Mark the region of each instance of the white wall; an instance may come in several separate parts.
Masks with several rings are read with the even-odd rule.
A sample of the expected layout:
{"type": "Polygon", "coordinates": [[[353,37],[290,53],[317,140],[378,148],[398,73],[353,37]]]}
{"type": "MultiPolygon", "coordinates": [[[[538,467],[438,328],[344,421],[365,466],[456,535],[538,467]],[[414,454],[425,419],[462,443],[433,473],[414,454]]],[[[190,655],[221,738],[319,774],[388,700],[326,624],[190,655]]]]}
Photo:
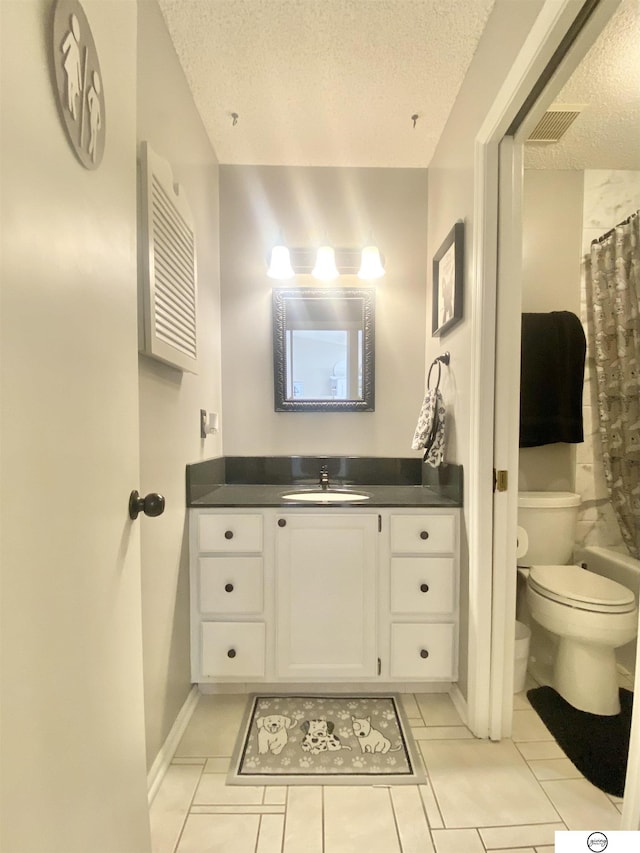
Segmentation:
{"type": "MultiPolygon", "coordinates": [[[[339,454],[406,457],[416,455],[410,448],[424,390],[423,370],[427,212],[427,170],[220,166],[224,449],[226,455],[339,454]],[[335,246],[359,247],[373,235],[386,260],[386,276],[372,284],[376,290],[376,405],[373,413],[274,413],[271,287],[281,285],[266,276],[268,253],[281,232],[291,247],[312,247],[327,236],[335,246]]],[[[338,280],[351,286],[362,284],[355,275],[338,280]]],[[[316,283],[310,276],[299,276],[299,283],[316,283]]]]}
{"type": "Polygon", "coordinates": [[[187,199],[195,219],[198,287],[198,375],[183,373],[145,356],[139,357],[140,414],[140,492],[158,491],[166,497],[166,512],[158,519],[141,519],[143,634],[147,763],[152,764],[190,690],[189,637],[189,596],[185,496],[185,464],[222,454],[222,434],[200,438],[199,410],[221,412],[219,281],[218,165],[155,0],[138,0],[138,140],[147,140],[155,152],[171,163],[176,181],[187,199]]]}
{"type": "Polygon", "coordinates": [[[0,5],[2,76],[1,104],[2,261],[2,469],[0,477],[2,524],[1,838],[0,848],[7,853],[140,853],[150,850],[144,747],[140,595],[139,527],[128,518],[127,502],[138,476],[136,316],[136,204],[135,181],[136,113],[136,0],[82,0],[98,52],[106,104],[106,143],[103,161],[95,172],[84,169],[73,154],[57,111],[49,64],[52,2],[48,0],[4,0],[0,5]]]}
{"type": "Polygon", "coordinates": [[[523,257],[522,312],[570,311],[579,315],[580,305],[580,250],[582,235],[583,172],[572,170],[541,170],[527,169],[524,174],[523,197],[523,257]]]}
{"type": "MultiPolygon", "coordinates": [[[[580,250],[582,235],[583,172],[575,170],[538,170],[527,169],[524,174],[523,197],[523,257],[522,312],[570,311],[580,317],[580,250]]],[[[520,490],[575,490],[576,444],[555,443],[539,447],[521,448],[518,485],[520,490]]]]}
{"type": "MultiPolygon", "coordinates": [[[[432,287],[430,269],[427,307],[426,370],[433,358],[444,350],[451,351],[451,364],[443,383],[450,432],[447,460],[464,465],[466,477],[469,469],[470,443],[470,385],[472,349],[470,318],[474,310],[471,294],[473,268],[474,228],[473,214],[474,198],[474,140],[496,96],[542,5],[542,0],[520,0],[516,3],[505,0],[497,0],[429,168],[428,208],[429,212],[428,245],[431,259],[457,219],[465,220],[465,271],[464,320],[441,339],[431,337],[431,316],[430,311],[432,287]]],[[[465,494],[461,560],[461,588],[460,689],[465,696],[467,689],[469,590],[467,533],[469,505],[465,494]]],[[[486,565],[487,581],[490,581],[491,565],[486,565]]],[[[477,578],[475,584],[482,584],[482,578],[477,578]]]]}

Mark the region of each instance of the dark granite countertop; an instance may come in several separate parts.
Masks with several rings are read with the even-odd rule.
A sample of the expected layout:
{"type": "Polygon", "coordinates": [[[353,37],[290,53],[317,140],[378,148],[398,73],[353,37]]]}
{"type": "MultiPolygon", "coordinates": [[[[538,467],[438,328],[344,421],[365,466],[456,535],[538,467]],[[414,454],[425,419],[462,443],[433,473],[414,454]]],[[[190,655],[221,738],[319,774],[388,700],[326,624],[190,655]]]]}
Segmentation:
{"type": "Polygon", "coordinates": [[[435,469],[418,459],[362,457],[221,457],[186,466],[186,506],[197,508],[212,507],[266,507],[319,509],[327,506],[340,508],[405,507],[462,507],[462,466],[448,464],[435,469]],[[283,494],[319,490],[318,473],[322,466],[328,469],[330,490],[338,490],[368,495],[367,500],[318,502],[284,500],[283,494]]]}
{"type": "Polygon", "coordinates": [[[336,484],[335,489],[368,495],[368,500],[332,501],[322,503],[284,499],[282,495],[294,492],[319,491],[315,488],[294,485],[290,486],[259,484],[222,484],[199,497],[192,500],[190,506],[195,507],[267,507],[316,509],[320,507],[359,508],[378,507],[455,507],[461,505],[451,498],[438,493],[431,488],[418,485],[372,485],[361,488],[354,486],[345,489],[336,484]]]}

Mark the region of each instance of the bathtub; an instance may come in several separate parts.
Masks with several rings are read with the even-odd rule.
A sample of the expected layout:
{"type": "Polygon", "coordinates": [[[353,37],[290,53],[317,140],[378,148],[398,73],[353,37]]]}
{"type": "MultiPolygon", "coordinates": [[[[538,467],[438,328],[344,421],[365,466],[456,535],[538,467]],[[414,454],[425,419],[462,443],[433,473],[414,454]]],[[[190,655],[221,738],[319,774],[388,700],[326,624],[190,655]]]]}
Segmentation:
{"type": "MultiPolygon", "coordinates": [[[[607,548],[598,546],[587,546],[576,551],[576,561],[590,571],[613,580],[632,590],[636,598],[637,603],[640,599],[640,561],[627,554],[607,548]]],[[[630,675],[633,680],[635,670],[636,652],[636,640],[616,650],[616,660],[630,675]]]]}

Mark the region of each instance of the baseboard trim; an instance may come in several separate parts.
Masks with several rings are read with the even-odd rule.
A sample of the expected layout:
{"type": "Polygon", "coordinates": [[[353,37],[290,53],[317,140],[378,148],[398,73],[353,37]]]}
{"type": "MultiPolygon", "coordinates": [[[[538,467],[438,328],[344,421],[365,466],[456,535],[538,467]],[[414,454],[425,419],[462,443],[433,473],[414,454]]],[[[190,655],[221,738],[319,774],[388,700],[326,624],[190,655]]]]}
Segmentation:
{"type": "Polygon", "coordinates": [[[166,739],[147,774],[148,800],[150,806],[170,765],[174,756],[175,752],[194,711],[199,699],[200,693],[197,685],[193,685],[166,739]]]}
{"type": "Polygon", "coordinates": [[[451,684],[450,697],[454,706],[464,723],[468,726],[468,707],[467,702],[460,689],[457,683],[451,684]]]}

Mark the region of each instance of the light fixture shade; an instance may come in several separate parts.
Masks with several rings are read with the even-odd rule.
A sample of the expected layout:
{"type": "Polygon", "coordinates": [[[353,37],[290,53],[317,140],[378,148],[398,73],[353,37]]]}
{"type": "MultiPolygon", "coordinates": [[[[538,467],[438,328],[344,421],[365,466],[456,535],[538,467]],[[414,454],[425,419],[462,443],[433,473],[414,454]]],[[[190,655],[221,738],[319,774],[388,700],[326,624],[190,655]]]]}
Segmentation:
{"type": "Polygon", "coordinates": [[[271,254],[270,263],[267,274],[270,278],[279,279],[291,279],[295,274],[291,264],[289,249],[285,245],[281,244],[273,247],[271,254]]]}
{"type": "Polygon", "coordinates": [[[361,265],[358,274],[359,279],[375,279],[384,276],[385,272],[381,262],[380,254],[378,248],[372,244],[362,249],[361,260],[361,265]]]}
{"type": "Polygon", "coordinates": [[[335,262],[335,253],[333,248],[329,246],[321,246],[318,250],[316,258],[316,262],[311,274],[315,278],[324,281],[331,281],[337,278],[339,274],[335,262]]]}

